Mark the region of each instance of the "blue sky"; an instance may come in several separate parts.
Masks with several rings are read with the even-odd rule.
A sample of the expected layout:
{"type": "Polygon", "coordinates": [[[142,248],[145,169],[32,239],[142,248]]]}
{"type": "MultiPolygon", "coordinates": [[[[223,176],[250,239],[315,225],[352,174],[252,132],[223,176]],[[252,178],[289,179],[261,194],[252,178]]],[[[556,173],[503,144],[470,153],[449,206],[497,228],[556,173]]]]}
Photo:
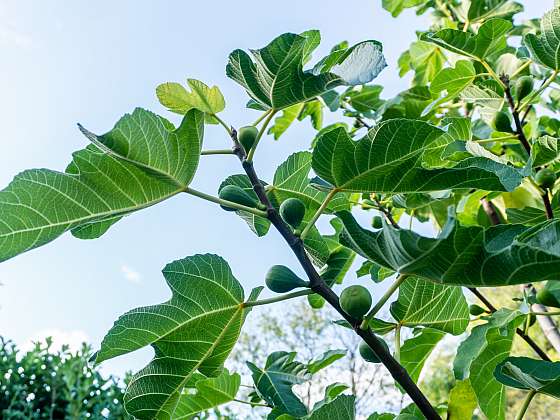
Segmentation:
{"type": "MultiPolygon", "coordinates": [[[[260,48],[282,32],[299,32],[314,28],[321,30],[323,43],[316,56],[321,56],[334,44],[345,39],[352,43],[369,38],[383,42],[389,66],[378,79],[388,96],[406,88],[409,81],[397,78],[396,59],[415,37],[414,29],[426,27],[426,19],[407,12],[396,20],[380,8],[381,0],[308,0],[212,2],[125,0],[71,1],[3,0],[0,9],[0,49],[2,56],[0,75],[0,111],[3,137],[0,173],[0,186],[6,186],[13,176],[23,169],[41,167],[63,170],[74,151],[88,145],[76,128],[77,121],[96,133],[108,131],[121,115],[140,105],[178,121],[158,104],[153,90],[160,83],[195,78],[220,87],[228,103],[222,119],[237,127],[254,121],[257,112],[244,109],[247,97],[240,87],[225,77],[226,56],[235,48],[260,48]]],[[[69,340],[87,339],[97,346],[118,315],[134,307],[162,302],[169,294],[159,270],[168,262],[197,253],[214,252],[224,257],[247,290],[262,283],[265,272],[272,264],[285,264],[296,269],[296,262],[275,232],[258,240],[236,216],[193,197],[185,195],[131,216],[114,226],[102,239],[83,242],[67,235],[43,247],[0,264],[0,334],[22,343],[49,332],[69,340]]],[[[257,168],[261,178],[270,179],[276,167],[292,152],[307,148],[314,133],[305,122],[291,128],[278,143],[267,137],[257,153],[257,168]]],[[[240,172],[238,162],[230,157],[204,156],[192,187],[212,193],[227,175],[240,172]]],[[[149,357],[149,351],[107,363],[106,371],[118,373],[141,366],[149,357]]],[[[220,127],[209,127],[206,132],[205,148],[222,148],[230,146],[220,127]]],[[[525,1],[528,16],[539,16],[553,4],[553,0],[525,1]]]]}

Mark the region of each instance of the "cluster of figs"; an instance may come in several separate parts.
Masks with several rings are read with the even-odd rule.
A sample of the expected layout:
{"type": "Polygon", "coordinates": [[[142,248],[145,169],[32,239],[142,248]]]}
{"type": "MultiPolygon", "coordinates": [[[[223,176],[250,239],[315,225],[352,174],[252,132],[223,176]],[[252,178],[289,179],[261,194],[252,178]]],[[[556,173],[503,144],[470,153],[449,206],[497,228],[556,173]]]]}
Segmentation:
{"type": "MultiPolygon", "coordinates": [[[[340,296],[339,303],[343,311],[355,320],[362,320],[371,308],[372,302],[371,294],[365,287],[358,285],[352,285],[343,290],[340,296]]],[[[265,278],[267,288],[276,293],[286,293],[298,288],[306,288],[310,286],[309,282],[301,278],[289,268],[283,265],[274,265],[268,271],[265,278]]],[[[306,211],[306,206],[299,198],[289,198],[282,202],[279,208],[280,217],[293,229],[295,235],[301,234],[299,228],[303,221],[306,211]]],[[[219,192],[220,199],[253,208],[264,209],[264,205],[242,188],[235,185],[226,185],[219,192]]],[[[239,128],[238,135],[239,142],[247,152],[252,148],[259,132],[253,125],[239,128]]],[[[360,354],[367,362],[380,363],[380,359],[376,354],[363,340],[359,347],[360,354]]],[[[376,215],[374,223],[377,228],[382,228],[382,219],[376,215]]],[[[235,211],[239,209],[222,205],[223,209],[227,211],[235,211]]],[[[380,339],[386,350],[389,351],[387,344],[380,339]]],[[[319,305],[315,306],[310,298],[310,303],[315,307],[320,307],[319,305]]]]}

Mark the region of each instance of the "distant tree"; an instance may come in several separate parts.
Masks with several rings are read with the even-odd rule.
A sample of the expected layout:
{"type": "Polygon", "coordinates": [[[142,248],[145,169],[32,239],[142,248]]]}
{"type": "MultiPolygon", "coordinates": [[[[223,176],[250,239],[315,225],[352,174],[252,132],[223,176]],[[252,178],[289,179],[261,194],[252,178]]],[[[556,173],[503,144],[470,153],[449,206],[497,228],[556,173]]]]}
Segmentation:
{"type": "Polygon", "coordinates": [[[33,349],[22,354],[13,342],[0,338],[0,418],[5,419],[99,419],[105,418],[116,419],[132,419],[125,412],[122,404],[124,388],[114,376],[105,377],[93,366],[87,362],[92,355],[91,348],[84,343],[79,351],[73,352],[66,345],[56,352],[52,347],[52,340],[48,337],[44,343],[36,343],[33,349]]]}

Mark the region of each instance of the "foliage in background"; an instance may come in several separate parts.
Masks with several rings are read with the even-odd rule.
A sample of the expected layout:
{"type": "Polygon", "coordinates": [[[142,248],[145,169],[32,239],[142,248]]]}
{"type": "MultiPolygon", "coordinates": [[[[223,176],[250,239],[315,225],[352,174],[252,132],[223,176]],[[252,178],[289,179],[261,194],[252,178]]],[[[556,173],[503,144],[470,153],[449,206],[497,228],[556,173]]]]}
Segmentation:
{"type": "Polygon", "coordinates": [[[123,407],[124,386],[111,376],[107,377],[101,374],[97,367],[93,367],[87,362],[92,354],[91,348],[85,345],[79,350],[73,353],[66,345],[57,351],[51,349],[52,342],[49,338],[43,343],[36,343],[32,349],[26,352],[20,352],[12,342],[1,339],[0,344],[0,406],[0,416],[4,419],[72,419],[84,418],[99,419],[107,418],[116,419],[130,419],[123,407]]]}

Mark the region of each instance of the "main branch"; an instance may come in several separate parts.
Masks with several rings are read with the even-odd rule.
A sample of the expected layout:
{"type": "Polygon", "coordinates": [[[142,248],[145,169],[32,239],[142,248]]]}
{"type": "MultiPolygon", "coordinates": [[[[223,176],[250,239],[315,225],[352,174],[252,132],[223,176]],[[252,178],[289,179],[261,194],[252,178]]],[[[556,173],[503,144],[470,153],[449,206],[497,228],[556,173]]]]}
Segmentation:
{"type": "Polygon", "coordinates": [[[236,131],[232,130],[231,137],[234,143],[233,150],[240,160],[244,170],[250,181],[256,194],[261,202],[266,208],[268,218],[290,247],[304,270],[310,282],[310,289],[321,296],[351,325],[354,330],[371,348],[389,371],[394,379],[407,393],[428,420],[441,419],[431,404],[414,382],[404,367],[399,364],[385,348],[380,341],[369,329],[363,331],[360,327],[361,320],[355,319],[344,312],[340,306],[338,297],[324,281],[314,267],[305,250],[302,239],[293,234],[291,229],[283,220],[267,196],[263,185],[256,174],[252,161],[248,160],[245,151],[238,141],[236,131]]]}

